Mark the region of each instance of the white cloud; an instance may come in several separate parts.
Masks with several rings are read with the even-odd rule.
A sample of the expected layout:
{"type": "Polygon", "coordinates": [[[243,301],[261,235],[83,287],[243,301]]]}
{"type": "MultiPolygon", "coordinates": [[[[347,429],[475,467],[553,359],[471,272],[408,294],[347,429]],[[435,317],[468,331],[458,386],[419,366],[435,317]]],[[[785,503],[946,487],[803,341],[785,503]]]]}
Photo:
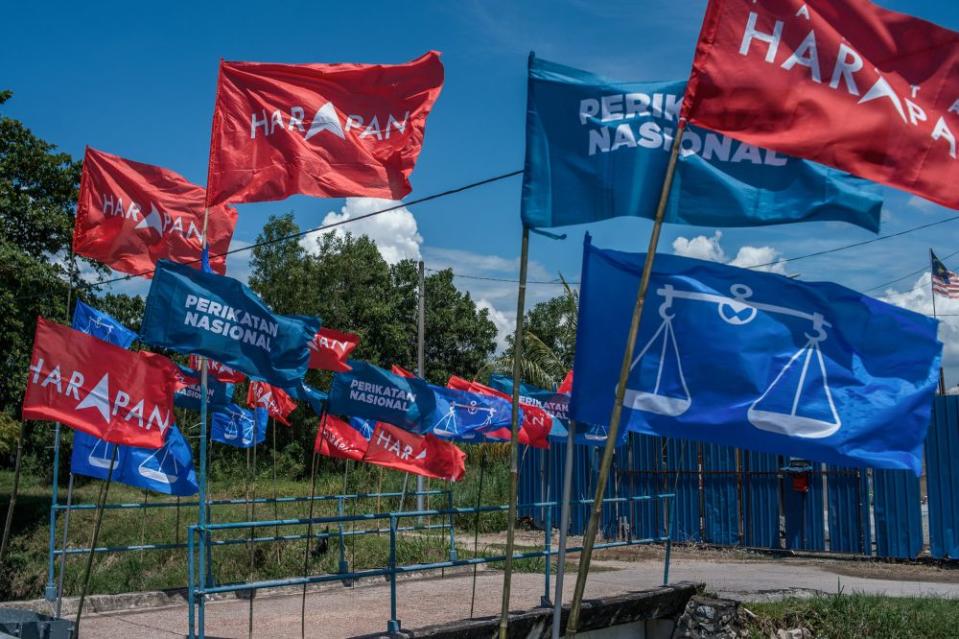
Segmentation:
{"type": "Polygon", "coordinates": [[[499,310],[492,305],[489,301],[484,298],[477,301],[477,306],[480,310],[486,308],[489,312],[489,318],[497,328],[496,349],[498,353],[504,351],[506,347],[506,340],[507,336],[513,333],[515,328],[516,317],[515,312],[511,313],[507,313],[499,310]]]}
{"type": "Polygon", "coordinates": [[[721,245],[722,232],[717,229],[711,237],[702,235],[691,238],[677,237],[672,244],[674,254],[687,257],[723,263],[742,268],[750,268],[762,265],[758,270],[771,272],[779,274],[785,274],[785,265],[778,250],[769,246],[763,246],[759,247],[747,245],[740,247],[735,257],[730,260],[721,245]]]}
{"type": "MultiPolygon", "coordinates": [[[[344,237],[348,232],[355,236],[366,235],[375,242],[383,259],[391,265],[405,259],[420,260],[421,256],[420,248],[424,240],[418,232],[416,219],[405,206],[395,210],[339,226],[331,230],[339,237],[344,237]]],[[[323,218],[322,225],[327,225],[351,219],[400,204],[400,202],[375,198],[347,198],[340,212],[331,211],[323,218]]],[[[315,231],[302,237],[300,243],[308,252],[315,253],[317,249],[316,241],[320,233],[315,231]]]]}
{"type": "MultiPolygon", "coordinates": [[[[234,278],[244,283],[248,283],[251,272],[251,267],[250,262],[252,255],[252,250],[243,250],[227,254],[226,274],[230,277],[234,278]]],[[[249,242],[238,240],[234,238],[230,245],[230,251],[251,246],[249,242]]]]}

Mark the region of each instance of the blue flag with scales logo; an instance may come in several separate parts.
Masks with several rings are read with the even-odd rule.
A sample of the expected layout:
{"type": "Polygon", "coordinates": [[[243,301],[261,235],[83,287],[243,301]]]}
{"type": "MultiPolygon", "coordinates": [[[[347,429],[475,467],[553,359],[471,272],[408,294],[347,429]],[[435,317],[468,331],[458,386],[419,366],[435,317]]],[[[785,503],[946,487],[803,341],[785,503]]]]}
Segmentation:
{"type": "MultiPolygon", "coordinates": [[[[530,56],[525,161],[522,207],[522,221],[529,227],[550,227],[585,223],[623,216],[654,218],[685,87],[685,81],[661,82],[614,82],[586,72],[530,56]]],[[[722,227],[751,226],[815,220],[845,221],[878,232],[882,202],[876,184],[816,163],[788,157],[691,126],[686,130],[665,216],[665,222],[722,227]]]]}
{"type": "MultiPolygon", "coordinates": [[[[670,255],[656,255],[626,387],[622,425],[640,433],[698,440],[842,465],[913,470],[918,476],[942,350],[935,320],[828,282],[805,283],[777,275],[670,255]]],[[[645,255],[595,248],[587,235],[584,254],[571,415],[580,422],[608,422],[645,255]]]]}

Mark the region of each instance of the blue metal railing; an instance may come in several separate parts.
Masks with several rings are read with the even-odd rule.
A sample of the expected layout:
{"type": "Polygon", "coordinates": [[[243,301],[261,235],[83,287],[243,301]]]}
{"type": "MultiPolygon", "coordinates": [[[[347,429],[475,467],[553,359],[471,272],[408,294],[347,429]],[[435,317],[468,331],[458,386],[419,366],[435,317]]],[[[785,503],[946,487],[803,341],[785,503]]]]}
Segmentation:
{"type": "MultiPolygon", "coordinates": [[[[506,512],[509,506],[454,507],[450,505],[445,509],[419,510],[324,517],[220,523],[203,526],[191,525],[188,530],[188,622],[190,639],[205,639],[205,603],[208,595],[339,581],[353,582],[365,578],[383,576],[388,578],[390,586],[390,618],[387,622],[387,632],[397,632],[400,628],[397,607],[397,575],[415,572],[492,563],[505,561],[505,555],[475,557],[466,559],[457,559],[452,528],[453,516],[460,515],[506,512]],[[336,524],[341,528],[345,523],[377,521],[389,520],[389,558],[385,567],[307,576],[219,585],[198,582],[195,564],[198,549],[203,554],[204,539],[218,531],[286,526],[336,524]],[[397,537],[401,531],[419,528],[414,526],[403,528],[398,524],[402,518],[449,517],[451,531],[450,560],[403,565],[397,565],[397,537]]],[[[667,509],[662,535],[636,539],[630,533],[625,540],[596,544],[594,548],[601,549],[650,544],[662,542],[665,546],[663,582],[668,584],[673,516],[676,509],[672,508],[673,492],[650,495],[603,499],[604,504],[635,504],[653,501],[667,509]]],[[[553,501],[527,504],[520,507],[544,509],[545,520],[543,549],[514,553],[513,559],[545,558],[545,597],[540,601],[548,601],[550,589],[550,557],[558,553],[552,549],[552,510],[559,505],[553,501]]],[[[592,504],[592,500],[585,499],[572,502],[582,506],[592,504]]],[[[567,553],[580,552],[582,547],[567,548],[567,553]]]]}

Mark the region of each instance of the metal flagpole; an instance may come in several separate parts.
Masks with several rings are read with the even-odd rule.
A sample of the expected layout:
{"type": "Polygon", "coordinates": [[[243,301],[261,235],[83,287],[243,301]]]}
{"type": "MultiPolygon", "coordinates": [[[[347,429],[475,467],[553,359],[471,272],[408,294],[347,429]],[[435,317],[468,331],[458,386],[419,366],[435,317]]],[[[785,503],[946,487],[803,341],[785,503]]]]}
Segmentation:
{"type": "Polygon", "coordinates": [[[575,440],[575,422],[571,421],[568,424],[567,446],[564,464],[564,476],[563,480],[559,538],[552,627],[552,639],[558,639],[561,635],[560,631],[566,558],[567,536],[569,525],[572,476],[575,440]]]}
{"type": "MultiPolygon", "coordinates": [[[[565,636],[570,639],[576,636],[581,605],[602,510],[602,501],[617,439],[626,385],[647,290],[677,161],[686,124],[685,120],[680,120],[673,141],[654,221],[627,339],[619,376],[614,403],[608,428],[607,438],[599,470],[593,505],[584,538],[573,598],[571,603],[565,636]]],[[[501,620],[501,639],[506,639],[502,634],[502,624],[501,620]]]]}
{"type": "MultiPolygon", "coordinates": [[[[198,574],[204,589],[212,584],[209,572],[213,567],[208,565],[213,560],[208,555],[209,547],[206,528],[208,524],[209,508],[207,477],[208,471],[208,426],[207,422],[208,412],[208,358],[200,355],[200,368],[201,396],[199,456],[198,500],[199,555],[198,560],[198,574]]],[[[205,606],[206,594],[200,596],[197,619],[202,638],[205,625],[205,606]]],[[[207,249],[208,214],[210,209],[205,208],[204,214],[202,240],[203,251],[207,249]]]]}
{"type": "MultiPolygon", "coordinates": [[[[425,378],[424,362],[425,360],[425,266],[423,261],[418,261],[418,321],[417,344],[417,375],[422,378],[425,378]]],[[[417,495],[416,504],[417,510],[424,511],[424,477],[417,475],[417,495]]],[[[418,524],[423,525],[423,517],[418,517],[418,524]]]]}
{"type": "MultiPolygon", "coordinates": [[[[275,420],[272,420],[272,485],[274,512],[274,520],[279,520],[278,506],[277,475],[277,460],[276,431],[275,420]]],[[[280,545],[275,539],[273,544],[276,546],[277,564],[281,561],[280,545]]],[[[274,537],[279,537],[279,526],[277,525],[274,532],[274,537]]]]}
{"type": "Polygon", "coordinates": [[[73,632],[75,636],[79,636],[79,629],[85,600],[89,587],[92,571],[93,561],[101,527],[104,507],[112,480],[114,467],[116,465],[119,446],[115,443],[106,481],[101,487],[96,509],[94,528],[86,564],[82,588],[78,604],[77,613],[73,632]]]}
{"type": "MultiPolygon", "coordinates": [[[[935,320],[937,317],[935,299],[935,291],[933,283],[933,279],[935,272],[935,266],[933,261],[935,258],[932,250],[930,247],[931,273],[930,283],[931,291],[932,308],[935,320]]],[[[945,387],[944,370],[942,366],[940,366],[939,373],[939,391],[940,395],[945,395],[945,387]]]]}
{"type": "MultiPolygon", "coordinates": [[[[480,472],[478,486],[474,519],[474,541],[473,558],[475,559],[478,555],[479,518],[480,514],[479,510],[482,505],[483,482],[487,464],[486,448],[481,448],[480,472]]],[[[473,567],[472,582],[472,591],[470,609],[470,619],[473,618],[474,612],[477,572],[478,564],[474,563],[473,567]]]]}
{"type": "MultiPolygon", "coordinates": [[[[252,466],[250,512],[250,517],[249,521],[255,521],[256,483],[256,479],[257,467],[256,462],[257,444],[256,421],[254,421],[254,427],[252,453],[252,466]]],[[[250,531],[249,558],[250,564],[250,579],[252,582],[255,572],[255,545],[254,541],[255,533],[255,528],[251,526],[250,531]]],[[[249,639],[252,639],[253,633],[253,616],[254,600],[256,593],[256,589],[250,589],[249,594],[248,633],[249,639]]]]}
{"type": "Polygon", "coordinates": [[[67,500],[65,506],[63,529],[63,535],[62,550],[59,563],[59,573],[57,577],[56,596],[56,610],[55,617],[60,618],[61,616],[63,592],[63,586],[65,571],[66,553],[68,542],[68,537],[74,482],[75,475],[71,472],[69,476],[67,492],[67,500]]]}
{"type": "MultiPolygon", "coordinates": [[[[317,454],[315,451],[312,456],[311,473],[311,487],[309,507],[308,524],[304,557],[303,574],[304,580],[308,576],[309,570],[309,562],[313,529],[313,523],[316,483],[317,454]]],[[[307,584],[304,583],[302,589],[301,612],[301,639],[305,639],[305,612],[306,604],[307,584]]],[[[323,428],[325,428],[325,411],[321,418],[321,422],[323,428]]]]}
{"type": "Polygon", "coordinates": [[[519,395],[521,379],[521,363],[523,338],[526,286],[528,262],[529,229],[524,223],[522,233],[521,248],[520,277],[517,304],[516,326],[513,347],[513,377],[510,452],[510,464],[511,476],[505,557],[504,575],[499,633],[499,639],[507,639],[510,597],[516,516],[519,466],[518,452],[519,416],[519,395]]]}

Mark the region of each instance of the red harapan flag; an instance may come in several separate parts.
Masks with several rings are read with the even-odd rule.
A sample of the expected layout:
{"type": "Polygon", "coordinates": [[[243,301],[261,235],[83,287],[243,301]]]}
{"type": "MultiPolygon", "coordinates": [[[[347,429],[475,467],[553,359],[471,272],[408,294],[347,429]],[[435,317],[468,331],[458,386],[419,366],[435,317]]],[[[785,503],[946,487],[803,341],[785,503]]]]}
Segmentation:
{"type": "MultiPolygon", "coordinates": [[[[172,171],[159,167],[132,161],[87,147],[84,158],[72,248],[76,254],[96,260],[120,272],[151,277],[157,261],[163,259],[190,264],[199,270],[202,244],[205,190],[172,171]]],[[[237,221],[237,211],[225,206],[215,206],[210,209],[207,231],[210,247],[212,269],[221,275],[226,273],[226,257],[237,221]]]]}
{"type": "Polygon", "coordinates": [[[409,178],[423,143],[426,119],[441,90],[445,74],[437,52],[432,51],[410,63],[394,65],[336,64],[282,64],[221,61],[209,161],[208,196],[209,204],[281,200],[294,194],[328,197],[366,196],[398,200],[410,192],[409,178]]]}
{"type": "Polygon", "coordinates": [[[310,351],[310,357],[308,366],[310,369],[327,370],[335,372],[348,372],[352,370],[347,362],[350,354],[358,346],[360,338],[354,334],[323,327],[318,331],[313,340],[309,345],[310,351]]]}
{"type": "Polygon", "coordinates": [[[908,191],[951,208],[959,208],[959,161],[956,154],[959,124],[959,34],[923,20],[886,10],[864,0],[710,0],[697,48],[682,112],[689,122],[774,151],[820,162],[868,179],[908,191]]]}
{"type": "MultiPolygon", "coordinates": [[[[213,376],[218,381],[226,383],[241,383],[246,377],[244,374],[214,360],[207,358],[208,368],[208,374],[213,376]]],[[[199,373],[201,366],[201,357],[191,354],[189,357],[189,367],[199,373]]]]}
{"type": "Polygon", "coordinates": [[[326,414],[320,424],[318,429],[314,447],[315,452],[329,457],[347,459],[357,461],[362,461],[368,447],[368,442],[359,431],[355,429],[342,419],[326,414]]]}
{"type": "Polygon", "coordinates": [[[75,429],[113,443],[146,448],[163,447],[166,431],[174,424],[173,401],[179,370],[173,362],[160,355],[143,351],[132,352],[65,326],[39,318],[37,325],[22,414],[24,419],[59,421],[75,429]]]}
{"type": "Polygon", "coordinates": [[[291,425],[287,418],[298,406],[287,392],[282,389],[267,383],[258,381],[251,381],[248,387],[247,400],[247,405],[252,408],[261,407],[265,408],[270,416],[286,426],[291,425]]]}
{"type": "Polygon", "coordinates": [[[363,461],[374,464],[432,478],[457,481],[465,475],[465,464],[466,454],[453,444],[439,439],[432,434],[418,435],[389,424],[378,422],[370,439],[363,461]]]}

